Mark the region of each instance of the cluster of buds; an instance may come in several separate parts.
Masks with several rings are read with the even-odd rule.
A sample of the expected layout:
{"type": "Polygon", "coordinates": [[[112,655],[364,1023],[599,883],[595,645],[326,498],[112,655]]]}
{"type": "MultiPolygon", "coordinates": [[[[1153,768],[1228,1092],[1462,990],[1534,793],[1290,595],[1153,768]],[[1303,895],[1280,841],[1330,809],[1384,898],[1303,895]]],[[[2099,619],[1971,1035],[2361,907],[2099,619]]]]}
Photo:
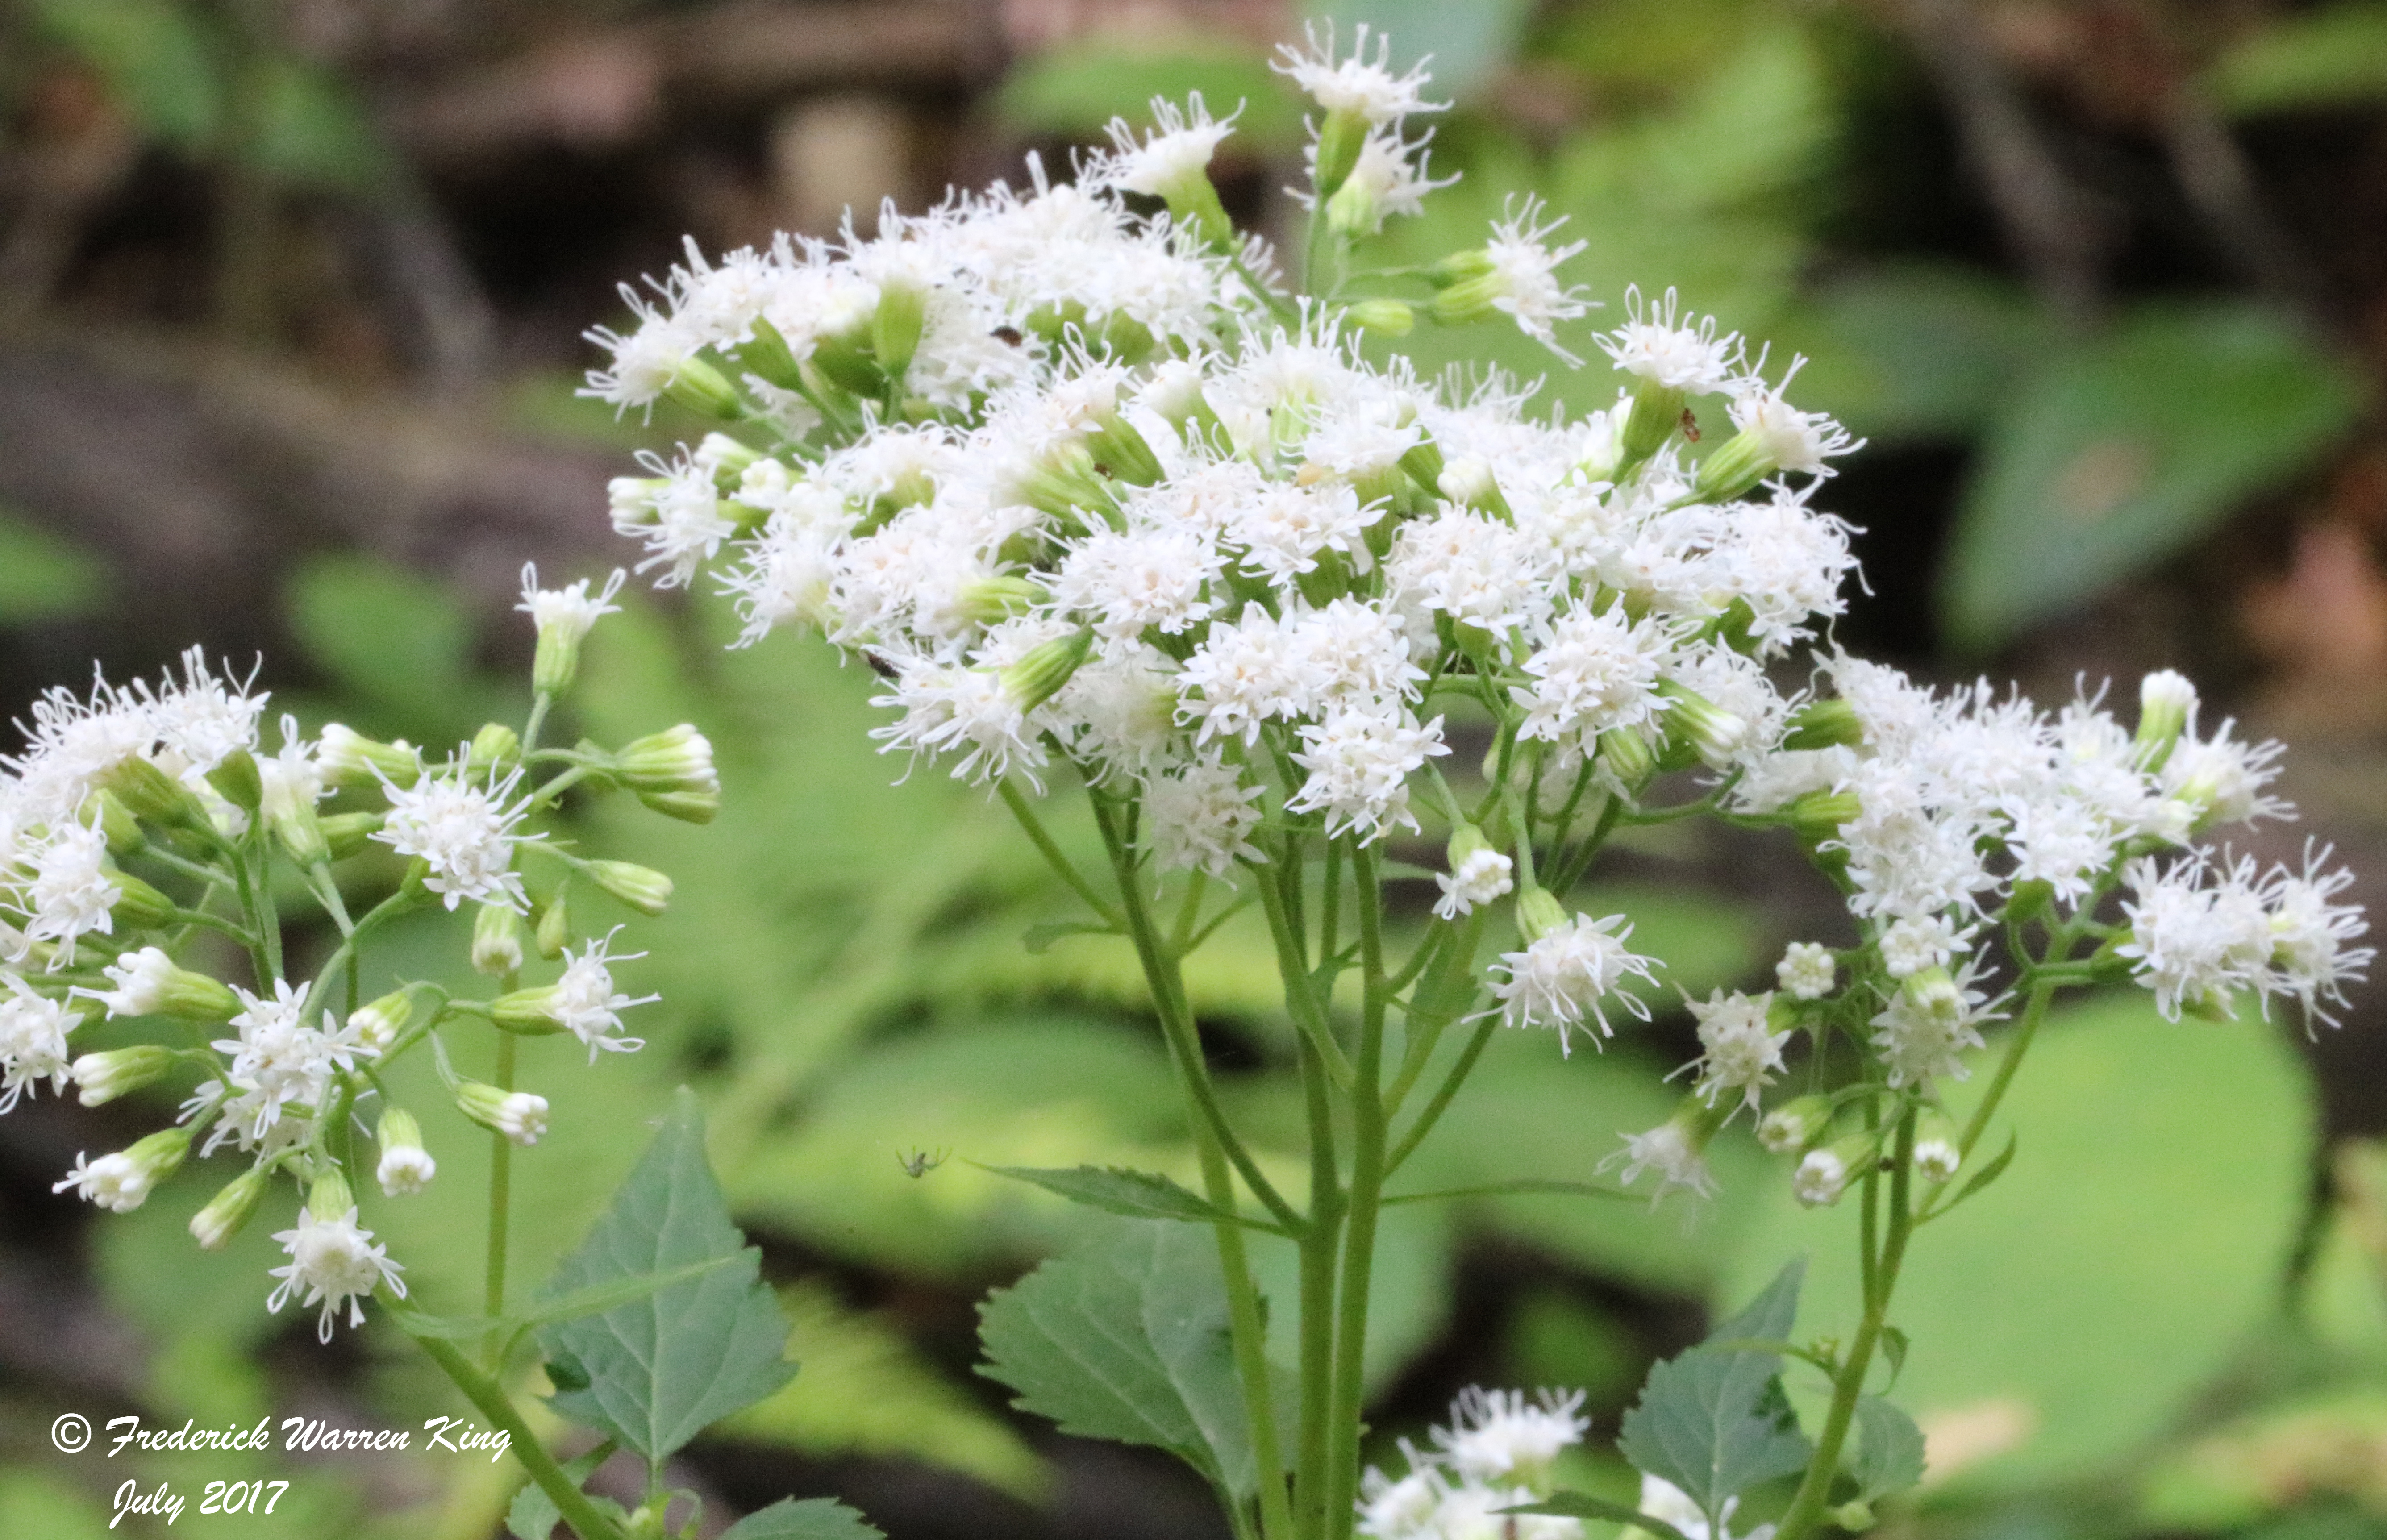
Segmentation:
{"type": "Polygon", "coordinates": [[[44,697],[20,751],[0,766],[0,1113],[44,1087],[91,1106],[163,1092],[171,1121],[120,1151],[80,1156],[56,1186],[117,1213],[137,1208],[185,1163],[228,1153],[245,1166],[191,1221],[202,1248],[225,1246],[287,1178],[306,1193],[270,1304],[318,1306],[322,1334],[375,1292],[405,1293],[400,1271],[362,1222],[360,1159],[383,1199],[421,1193],[438,1170],[417,1110],[388,1104],[381,1071],[427,1042],[457,1114],[519,1144],[534,1144],[549,1125],[545,1097],[457,1074],[449,1041],[475,1029],[573,1033],[597,1052],[635,1050],[619,1013],[650,1001],[614,989],[613,933],[579,940],[566,915],[575,880],[650,916],[670,902],[669,877],[627,861],[585,858],[545,836],[564,789],[620,789],[663,814],[702,824],[720,805],[709,743],[685,726],[625,745],[541,749],[536,734],[577,676],[580,646],[624,579],[545,590],[525,569],[522,609],[537,625],[533,712],[523,728],[492,723],[445,757],[331,724],[311,737],[285,714],[278,750],[259,741],[267,696],[190,652],[179,676],[44,697]],[[501,984],[494,1000],[461,1001],[422,982],[360,1003],[356,989],[381,928],[406,913],[468,910],[471,963],[501,984]],[[157,1040],[76,1054],[73,1035],[103,1017],[155,1025],[157,1040]],[[312,978],[285,971],[285,931],[308,926],[335,943],[312,978]],[[525,983],[535,955],[562,965],[553,982],[525,983]],[[242,959],[227,978],[198,960],[242,959]],[[307,895],[307,914],[284,912],[291,892],[307,895]]]}

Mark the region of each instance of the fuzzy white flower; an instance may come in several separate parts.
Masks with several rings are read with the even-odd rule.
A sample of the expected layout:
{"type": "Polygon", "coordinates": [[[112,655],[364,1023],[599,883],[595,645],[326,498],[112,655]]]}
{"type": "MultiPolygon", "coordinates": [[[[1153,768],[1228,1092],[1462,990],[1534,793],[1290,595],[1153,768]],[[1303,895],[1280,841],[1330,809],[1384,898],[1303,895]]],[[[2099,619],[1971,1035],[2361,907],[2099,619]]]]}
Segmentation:
{"type": "Polygon", "coordinates": [[[1632,1188],[1644,1174],[1654,1173],[1658,1182],[1652,1193],[1653,1207],[1673,1191],[1687,1191],[1699,1199],[1711,1197],[1717,1190],[1716,1180],[1690,1130],[1675,1118],[1646,1130],[1623,1135],[1623,1148],[1606,1156],[1599,1165],[1602,1171],[1621,1165],[1620,1184],[1632,1188]]]}
{"type": "Polygon", "coordinates": [[[301,1210],[296,1228],[273,1234],[291,1259],[287,1265],[269,1270],[269,1276],[283,1280],[268,1297],[268,1311],[275,1313],[295,1299],[304,1307],[321,1303],[318,1340],[329,1344],[341,1306],[346,1305],[351,1328],[363,1323],[362,1300],[385,1286],[398,1298],[407,1297],[401,1265],[388,1259],[385,1247],[373,1243],[373,1232],[358,1225],[359,1209],[352,1205],[337,1218],[321,1218],[309,1210],[301,1210]]]}
{"type": "Polygon", "coordinates": [[[1430,77],[1422,61],[1397,77],[1390,69],[1391,38],[1378,31],[1370,57],[1369,25],[1358,26],[1350,56],[1337,60],[1334,30],[1331,24],[1313,24],[1307,32],[1306,50],[1282,44],[1272,69],[1287,76],[1326,111],[1353,113],[1371,125],[1382,124],[1411,114],[1444,110],[1449,104],[1426,102],[1422,91],[1430,77]]]}
{"type": "Polygon", "coordinates": [[[1819,943],[1797,941],[1789,942],[1775,969],[1777,982],[1782,991],[1800,1001],[1821,1000],[1831,993],[1837,983],[1837,963],[1830,949],[1819,943]]]}
{"type": "Polygon", "coordinates": [[[1261,788],[1243,784],[1235,768],[1219,762],[1188,764],[1174,773],[1154,777],[1144,784],[1145,836],[1162,870],[1190,868],[1222,877],[1239,861],[1263,862],[1265,854],[1248,839],[1262,819],[1262,811],[1252,803],[1261,795],[1261,788]]]}
{"type": "Polygon", "coordinates": [[[225,1076],[238,1094],[227,1105],[245,1125],[235,1136],[246,1149],[266,1139],[287,1107],[299,1106],[313,1112],[322,1110],[335,1075],[353,1071],[359,1057],[373,1057],[373,1051],[363,1044],[354,1025],[336,1026],[331,1012],[322,1012],[321,1029],[306,1025],[309,985],[275,978],[272,996],[261,996],[233,987],[244,1008],[228,1022],[239,1034],[210,1044],[231,1058],[225,1076]]]}
{"type": "Polygon", "coordinates": [[[620,1011],[662,999],[658,993],[636,998],[615,991],[608,964],[644,957],[646,953],[609,954],[608,948],[618,928],[604,937],[591,939],[576,957],[568,946],[562,953],[565,968],[549,993],[545,1008],[548,1015],[588,1047],[592,1065],[600,1051],[629,1052],[642,1048],[643,1040],[622,1036],[620,1011]]]}
{"type": "Polygon", "coordinates": [[[1708,1002],[1687,1001],[1703,1050],[1697,1090],[1707,1105],[1714,1106],[1720,1094],[1738,1093],[1741,1106],[1755,1109],[1773,1075],[1784,1069],[1783,1046],[1792,1035],[1788,1029],[1774,1031],[1770,1023],[1772,992],[1753,996],[1712,991],[1708,1002]]]}
{"type": "Polygon", "coordinates": [[[1694,323],[1678,320],[1678,296],[1673,288],[1666,290],[1661,301],[1645,309],[1642,293],[1636,285],[1626,290],[1627,322],[1597,340],[1618,370],[1664,388],[1693,396],[1719,393],[1732,382],[1742,351],[1737,333],[1717,337],[1715,318],[1707,316],[1694,323]]]}
{"type": "Polygon", "coordinates": [[[1432,757],[1450,752],[1441,738],[1442,717],[1421,726],[1405,712],[1354,709],[1333,711],[1320,724],[1300,728],[1303,748],[1291,757],[1308,776],[1284,804],[1289,813],[1318,812],[1324,814],[1330,837],[1356,830],[1368,843],[1396,826],[1417,827],[1408,806],[1408,776],[1432,757]]]}
{"type": "Polygon", "coordinates": [[[1530,1403],[1522,1390],[1489,1391],[1471,1386],[1461,1392],[1452,1408],[1449,1429],[1434,1428],[1432,1437],[1448,1466],[1465,1480],[1487,1483],[1505,1482],[1534,1487],[1547,1482],[1551,1466],[1560,1452],[1580,1443],[1590,1427],[1589,1420],[1579,1415],[1585,1394],[1545,1390],[1530,1403]]]}
{"type": "Polygon", "coordinates": [[[521,602],[514,608],[530,616],[542,637],[552,631],[575,642],[584,638],[600,617],[621,612],[612,601],[626,579],[626,573],[616,567],[597,594],[589,593],[589,579],[579,579],[559,589],[540,588],[535,564],[526,562],[522,572],[521,602]]]}
{"type": "Polygon", "coordinates": [[[1434,905],[1434,914],[1446,920],[1455,919],[1513,890],[1513,863],[1509,856],[1484,845],[1470,852],[1452,872],[1434,876],[1443,896],[1434,905]]]}
{"type": "Polygon", "coordinates": [[[82,1024],[82,1016],[62,1002],[42,996],[23,978],[11,971],[0,970],[0,983],[8,991],[0,1001],[0,1115],[14,1109],[20,1097],[48,1079],[53,1095],[62,1094],[70,1083],[69,1035],[82,1024]]]}
{"type": "Polygon", "coordinates": [[[128,1213],[141,1206],[152,1190],[153,1176],[144,1164],[124,1152],[113,1152],[94,1160],[80,1153],[65,1179],[52,1185],[54,1193],[72,1189],[79,1197],[110,1212],[128,1213]]]}
{"type": "Polygon", "coordinates": [[[521,911],[527,902],[520,877],[512,870],[515,846],[523,837],[513,831],[528,811],[527,800],[509,807],[506,802],[523,776],[522,768],[476,785],[469,769],[470,745],[461,747],[454,769],[424,776],[410,788],[400,789],[383,777],[381,783],[389,807],[382,827],[371,837],[390,845],[398,854],[423,859],[431,873],[423,886],[440,895],[450,912],[466,901],[506,904],[521,911]]]}
{"type": "Polygon", "coordinates": [[[1625,946],[1634,928],[1620,915],[1596,919],[1578,914],[1545,932],[1521,951],[1503,953],[1495,967],[1506,975],[1493,987],[1505,1024],[1514,1027],[1555,1027],[1560,1031],[1562,1054],[1571,1051],[1570,1031],[1579,1027],[1588,1030],[1596,1046],[1613,1032],[1604,1012],[1612,996],[1636,1016],[1647,1021],[1650,1010],[1639,995],[1623,987],[1631,977],[1654,981],[1655,960],[1634,953],[1625,946]]]}

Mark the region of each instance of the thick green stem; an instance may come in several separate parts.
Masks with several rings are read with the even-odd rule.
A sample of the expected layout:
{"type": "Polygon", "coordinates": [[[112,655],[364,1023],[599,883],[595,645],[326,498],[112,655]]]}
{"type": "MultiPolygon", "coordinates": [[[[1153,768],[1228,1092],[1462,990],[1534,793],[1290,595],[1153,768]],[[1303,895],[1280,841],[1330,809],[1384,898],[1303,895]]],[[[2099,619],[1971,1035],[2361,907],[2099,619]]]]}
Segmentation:
{"type": "Polygon", "coordinates": [[[602,1514],[549,1455],[515,1411],[500,1385],[474,1368],[453,1345],[436,1337],[420,1337],[415,1340],[490,1423],[509,1436],[509,1449],[581,1540],[622,1540],[622,1530],[602,1514]]]}
{"type": "MultiPolygon", "coordinates": [[[[510,1221],[512,1140],[493,1130],[489,1185],[485,1296],[486,1316],[494,1321],[504,1315],[510,1221]]],[[[501,1092],[514,1090],[517,1041],[512,1035],[499,1032],[493,1083],[501,1092]]],[[[493,1333],[489,1347],[492,1373],[503,1368],[496,1359],[503,1353],[502,1337],[493,1333]]],[[[509,991],[515,986],[512,975],[505,982],[509,991]]]]}
{"type": "Polygon", "coordinates": [[[1777,1540],[1804,1540],[1821,1522],[1871,1361],[1881,1337],[1903,1254],[1915,1219],[1911,1204],[1911,1179],[1916,1113],[1910,1107],[1900,1121],[1893,1147],[1888,1232],[1874,1269],[1858,1334],[1836,1380],[1830,1408],[1804,1478],[1777,1527],[1777,1540]]]}
{"type": "Polygon", "coordinates": [[[1293,865],[1288,857],[1278,873],[1262,872],[1257,876],[1276,950],[1289,1012],[1308,1048],[1316,1054],[1337,1086],[1348,1089],[1353,1074],[1349,1061],[1332,1037],[1323,1004],[1318,999],[1306,957],[1298,913],[1292,904],[1301,878],[1295,866],[1288,881],[1281,869],[1293,865]]]}
{"type": "Polygon", "coordinates": [[[1380,865],[1375,852],[1362,846],[1354,854],[1355,905],[1360,928],[1363,974],[1362,1023],[1352,1097],[1353,1155],[1337,1319],[1328,1461],[1328,1534],[1331,1540],[1345,1540],[1352,1533],[1358,1479],[1358,1447],[1363,1412],[1365,1353],[1377,1220],[1386,1167],[1386,1116],[1381,1089],[1387,997],[1381,931],[1382,898],[1380,865]]]}
{"type": "MultiPolygon", "coordinates": [[[[1266,1180],[1226,1124],[1209,1080],[1185,997],[1178,956],[1164,948],[1142,892],[1131,854],[1107,808],[1097,799],[1093,810],[1113,865],[1126,921],[1160,1017],[1179,1082],[1191,1105],[1190,1124],[1203,1173],[1206,1197],[1220,1210],[1232,1214],[1239,1206],[1229,1160],[1263,1204],[1299,1235],[1304,1222],[1266,1180]]],[[[1222,1219],[1213,1226],[1229,1303],[1231,1344],[1245,1402],[1257,1476],[1262,1532],[1267,1540],[1294,1540],[1295,1528],[1285,1485],[1282,1451],[1275,1419],[1263,1318],[1240,1223],[1222,1219]]]]}

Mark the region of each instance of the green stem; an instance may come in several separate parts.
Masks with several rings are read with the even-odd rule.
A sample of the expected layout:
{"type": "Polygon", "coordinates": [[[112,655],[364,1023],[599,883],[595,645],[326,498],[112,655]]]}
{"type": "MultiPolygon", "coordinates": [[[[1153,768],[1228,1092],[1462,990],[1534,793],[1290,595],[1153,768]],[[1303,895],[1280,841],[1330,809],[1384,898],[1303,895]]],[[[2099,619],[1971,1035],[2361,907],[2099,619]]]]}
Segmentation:
{"type": "Polygon", "coordinates": [[[1339,1045],[1333,1040],[1322,1003],[1319,1001],[1307,963],[1298,914],[1293,908],[1287,888],[1300,885],[1300,869],[1288,859],[1277,863],[1275,872],[1259,872],[1257,879],[1278,956],[1279,967],[1289,1010],[1303,1039],[1337,1086],[1347,1089],[1352,1082],[1353,1069],[1339,1045]]]}
{"type": "MultiPolygon", "coordinates": [[[[1193,1105],[1191,1126],[1203,1172],[1206,1195],[1216,1207],[1232,1214],[1239,1206],[1228,1164],[1231,1159],[1255,1194],[1299,1236],[1305,1223],[1267,1181],[1228,1127],[1219,1107],[1187,1006],[1178,958],[1165,952],[1143,900],[1134,862],[1107,807],[1096,798],[1093,812],[1111,858],[1130,931],[1153,995],[1181,1087],[1193,1105]]],[[[1229,1302],[1231,1343],[1244,1399],[1257,1473],[1263,1534],[1269,1540],[1294,1540],[1295,1533],[1285,1483],[1259,1298],[1251,1275],[1241,1225],[1222,1219],[1213,1226],[1229,1302]]]]}
{"type": "MultiPolygon", "coordinates": [[[[494,1321],[504,1315],[510,1219],[512,1140],[492,1130],[492,1152],[489,1185],[485,1299],[486,1316],[494,1321]]],[[[514,1090],[517,1041],[512,1035],[499,1033],[493,1083],[501,1092],[514,1090]]],[[[489,1348],[493,1360],[503,1352],[501,1341],[493,1334],[489,1348]]],[[[501,1370],[502,1364],[491,1362],[492,1373],[501,1370]]],[[[505,986],[511,991],[516,981],[510,976],[505,986]]]]}
{"type": "Polygon", "coordinates": [[[1777,1527],[1777,1540],[1804,1540],[1820,1523],[1869,1367],[1886,1323],[1888,1304],[1915,1218],[1911,1206],[1911,1176],[1916,1114],[1911,1106],[1902,1116],[1896,1136],[1891,1173],[1888,1228],[1857,1336],[1837,1379],[1829,1412],[1802,1481],[1777,1527]]]}
{"type": "Polygon", "coordinates": [[[1362,1022],[1352,1101],[1353,1156],[1345,1238],[1330,1420],[1327,1505],[1330,1540],[1347,1540],[1354,1523],[1358,1475],[1358,1447],[1363,1412],[1365,1352],[1377,1219],[1386,1168],[1386,1116],[1381,1090],[1387,996],[1381,932],[1382,904],[1381,869],[1375,852],[1363,846],[1354,852],[1354,896],[1360,928],[1363,978],[1362,1022]]]}
{"type": "Polygon", "coordinates": [[[1110,906],[1058,848],[1015,784],[1007,778],[999,783],[999,794],[1046,861],[1067,884],[1083,899],[1105,923],[1116,928],[1127,928],[1118,912],[1110,906]]]}
{"type": "Polygon", "coordinates": [[[1329,1521],[1327,1464],[1332,1441],[1330,1431],[1335,1323],[1334,1278],[1345,1199],[1339,1180],[1328,1079],[1314,1046],[1305,1037],[1298,1055],[1308,1118],[1312,1181],[1309,1228],[1301,1239],[1298,1374],[1300,1412],[1295,1487],[1301,1540],[1323,1540],[1329,1521]]]}
{"type": "Polygon", "coordinates": [[[421,1337],[415,1340],[494,1428],[508,1433],[509,1449],[581,1540],[623,1540],[621,1529],[606,1518],[563,1471],[518,1416],[500,1385],[474,1368],[453,1345],[437,1338],[421,1337]]]}
{"type": "Polygon", "coordinates": [[[536,696],[533,707],[520,738],[521,751],[525,754],[534,751],[547,717],[554,702],[554,696],[541,691],[536,696]]]}

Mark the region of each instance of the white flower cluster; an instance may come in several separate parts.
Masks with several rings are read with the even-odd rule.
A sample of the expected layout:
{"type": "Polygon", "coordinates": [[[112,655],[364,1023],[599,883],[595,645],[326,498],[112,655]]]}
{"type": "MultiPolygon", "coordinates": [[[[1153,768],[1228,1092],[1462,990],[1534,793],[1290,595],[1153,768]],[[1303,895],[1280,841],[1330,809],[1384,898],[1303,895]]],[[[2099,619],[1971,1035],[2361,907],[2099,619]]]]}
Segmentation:
{"type": "MultiPolygon", "coordinates": [[[[94,1106],[180,1079],[186,1095],[173,1122],[120,1151],[80,1156],[55,1187],[118,1213],[136,1208],[189,1157],[234,1147],[249,1164],[191,1223],[195,1238],[210,1249],[230,1241],[279,1172],[309,1185],[309,1211],[279,1236],[291,1256],[270,1303],[321,1305],[322,1332],[377,1289],[406,1290],[348,1194],[340,1134],[360,1101],[379,1094],[371,1071],[428,1039],[449,1008],[515,1032],[572,1032],[596,1055],[642,1046],[622,1033],[621,1011],[651,1001],[615,989],[610,935],[572,947],[557,904],[546,953],[564,965],[556,982],[425,1014],[411,986],[344,1013],[329,1008],[326,990],[373,926],[413,906],[473,904],[485,931],[512,948],[502,974],[519,969],[526,890],[517,859],[537,836],[521,827],[540,798],[521,785],[534,761],[512,728],[493,724],[443,762],[334,724],[310,739],[285,715],[280,749],[268,752],[258,732],[268,698],[190,651],[178,676],[120,688],[100,677],[87,697],[56,689],[35,704],[24,748],[0,764],[0,1114],[43,1085],[94,1106]],[[325,974],[306,980],[282,976],[282,876],[295,875],[342,940],[325,974]],[[397,890],[360,921],[349,918],[329,867],[377,843],[410,862],[397,890]],[[246,952],[248,978],[237,984],[181,966],[173,953],[196,928],[214,929],[246,952]],[[69,1035],[99,1016],[167,1022],[165,1041],[72,1055],[69,1035]],[[326,812],[325,800],[346,793],[349,811],[326,812]]],[[[703,737],[682,726],[609,753],[591,744],[547,753],[563,776],[618,786],[668,814],[701,823],[718,807],[719,786],[703,737]]],[[[534,692],[549,703],[571,682],[579,645],[624,580],[542,590],[526,570],[522,607],[539,631],[534,692]]],[[[524,1144],[546,1127],[545,1098],[460,1079],[432,1041],[461,1113],[524,1144]]],[[[410,1113],[384,1106],[376,1175],[385,1195],[421,1191],[437,1169],[410,1113]]],[[[557,853],[553,858],[645,913],[659,913],[671,892],[668,877],[629,864],[557,853]]]]}
{"type": "Polygon", "coordinates": [[[1584,1394],[1544,1391],[1531,1401],[1520,1391],[1485,1391],[1471,1386],[1453,1404],[1450,1427],[1432,1430],[1433,1452],[1421,1452],[1405,1440],[1399,1445],[1410,1469],[1397,1479],[1371,1467],[1362,1476],[1357,1531],[1376,1540],[1581,1540],[1580,1519],[1508,1513],[1503,1510],[1541,1501],[1550,1494],[1552,1463],[1562,1450],[1582,1442],[1590,1422],[1579,1415],[1584,1394]]]}

